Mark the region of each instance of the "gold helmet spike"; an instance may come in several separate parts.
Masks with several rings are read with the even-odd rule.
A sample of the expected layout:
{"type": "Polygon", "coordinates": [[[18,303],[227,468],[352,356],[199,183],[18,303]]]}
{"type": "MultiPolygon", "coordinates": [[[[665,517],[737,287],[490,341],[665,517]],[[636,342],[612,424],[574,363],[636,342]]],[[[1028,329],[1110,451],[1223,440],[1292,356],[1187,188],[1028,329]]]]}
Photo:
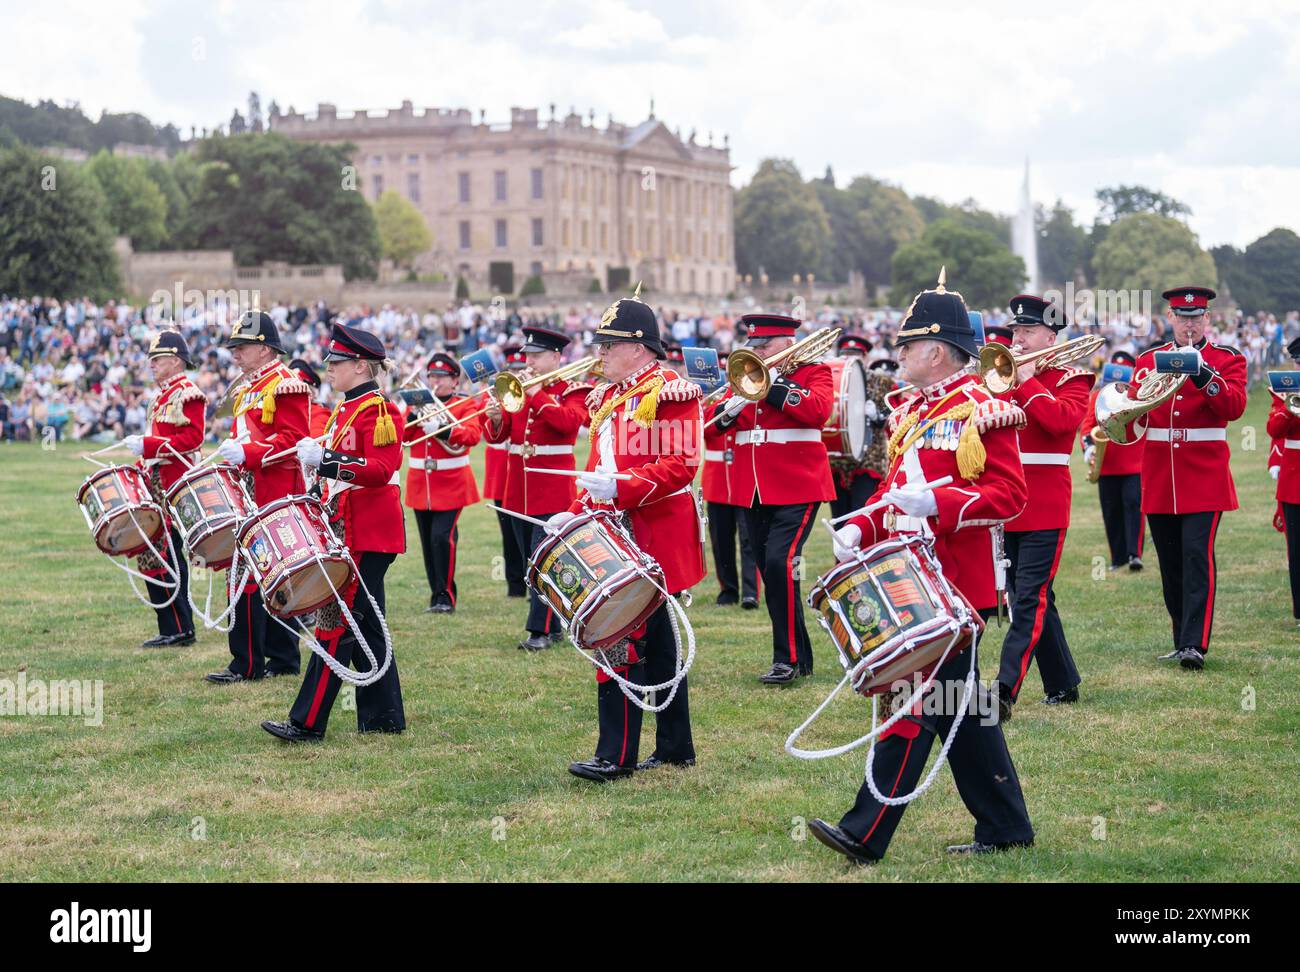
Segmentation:
{"type": "Polygon", "coordinates": [[[634,292],[632,299],[636,300],[640,300],[640,294],[642,285],[642,281],[639,280],[634,292]]]}
{"type": "Polygon", "coordinates": [[[946,265],[942,265],[940,270],[937,283],[936,293],[945,293],[946,275],[946,265]]]}

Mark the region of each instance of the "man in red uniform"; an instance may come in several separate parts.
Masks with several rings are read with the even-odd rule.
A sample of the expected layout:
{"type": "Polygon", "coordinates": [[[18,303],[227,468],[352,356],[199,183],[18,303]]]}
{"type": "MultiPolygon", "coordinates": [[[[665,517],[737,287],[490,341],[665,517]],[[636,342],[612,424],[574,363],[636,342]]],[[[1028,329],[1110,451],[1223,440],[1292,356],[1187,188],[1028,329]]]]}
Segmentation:
{"type": "MultiPolygon", "coordinates": [[[[815,525],[817,505],[834,499],[835,492],[821,432],[833,405],[833,382],[830,369],[825,364],[807,363],[786,373],[774,374],[766,399],[754,404],[733,392],[715,408],[720,430],[736,429],[736,462],[743,471],[737,503],[748,507],[744,513],[754,553],[766,588],[766,602],[773,628],[773,664],[759,679],[767,684],[785,684],[813,672],[813,654],[804,619],[800,586],[803,570],[802,547],[815,525]]],[[[749,331],[746,346],[765,360],[792,345],[800,321],[790,317],[754,314],[740,318],[749,331]]]]}
{"type": "MultiPolygon", "coordinates": [[[[148,353],[149,365],[159,391],[148,409],[148,435],[129,435],[125,441],[128,450],[142,458],[156,502],[166,511],[165,494],[199,457],[199,450],[204,438],[206,399],[203,391],[184,374],[193,364],[184,336],[174,331],[163,331],[152,340],[148,353]]],[[[168,513],[165,541],[159,549],[166,557],[173,550],[179,574],[178,588],[162,587],[156,580],[175,580],[151,552],[139,557],[140,572],[155,580],[145,583],[150,600],[155,606],[159,635],[144,642],[143,647],[183,646],[194,643],[195,629],[188,594],[188,563],[179,532],[168,513]]]]}
{"type": "Polygon", "coordinates": [[[318,402],[321,386],[321,379],[311,364],[305,360],[300,358],[290,361],[289,369],[297,373],[302,380],[309,385],[312,390],[309,406],[309,430],[311,437],[320,439],[323,435],[330,416],[331,410],[318,402]]]}
{"type": "MultiPolygon", "coordinates": [[[[1007,580],[1011,620],[1003,642],[998,684],[1001,717],[1008,720],[1031,662],[1036,656],[1047,705],[1076,703],[1080,680],[1056,606],[1053,585],[1069,525],[1072,490],[1069,461],[1095,378],[1090,371],[1070,366],[1048,367],[1049,357],[1021,366],[1016,386],[998,397],[1021,408],[1028,422],[1019,435],[1020,456],[1030,500],[1021,514],[1005,524],[1005,551],[1010,562],[1007,580]]],[[[1041,298],[1023,293],[1010,301],[1013,354],[1032,354],[1054,346],[1059,331],[1069,326],[1065,311],[1041,298]]]]}
{"type": "Polygon", "coordinates": [[[1176,340],[1147,350],[1138,357],[1130,396],[1136,398],[1141,381],[1155,370],[1155,352],[1179,350],[1199,356],[1199,370],[1184,382],[1172,398],[1146,414],[1148,424],[1142,469],[1142,508],[1147,517],[1158,556],[1166,608],[1171,617],[1174,649],[1160,660],[1177,660],[1184,669],[1202,670],[1211,636],[1216,585],[1215,539],[1222,512],[1238,508],[1225,426],[1241,416],[1247,404],[1245,359],[1236,348],[1208,343],[1205,337],[1208,302],[1217,295],[1209,288],[1190,286],[1165,291],[1161,296],[1170,303],[1167,316],[1176,340]]]}
{"type": "MultiPolygon", "coordinates": [[[[830,505],[832,518],[862,507],[875,491],[883,471],[873,466],[870,461],[880,450],[872,448],[883,435],[883,428],[889,411],[884,397],[893,387],[893,381],[882,370],[868,369],[866,373],[867,398],[864,404],[864,420],[867,425],[868,451],[861,463],[855,464],[850,461],[833,461],[831,468],[836,494],[830,505]]],[[[837,341],[836,350],[839,357],[860,360],[866,366],[866,357],[871,351],[870,342],[862,336],[850,334],[841,336],[837,341]]]]}
{"type": "MultiPolygon", "coordinates": [[[[584,492],[546,525],[551,531],[588,506],[621,511],[638,546],[658,562],[664,572],[666,592],[674,596],[696,584],[705,575],[701,529],[690,485],[699,461],[700,389],[692,382],[678,378],[658,362],[664,356],[654,312],[637,298],[623,298],[607,309],[594,336],[607,382],[592,392],[590,422],[594,463],[578,483],[584,492]],[[629,473],[629,480],[615,480],[601,473],[629,473]]],[[[600,783],[664,765],[691,766],[695,761],[686,678],[682,679],[671,704],[657,714],[655,751],[638,764],[642,710],[627,699],[618,685],[597,670],[599,737],[594,758],[569,765],[571,774],[600,783]]],[[[662,684],[676,671],[677,650],[670,619],[671,607],[665,602],[626,645],[627,665],[614,668],[621,676],[642,685],[662,684]]]]}
{"type": "MultiPolygon", "coordinates": [[[[846,560],[854,546],[866,548],[901,533],[920,533],[931,538],[944,575],[986,620],[997,608],[992,526],[1015,517],[1025,506],[1027,491],[1018,452],[1016,429],[1024,426],[1026,416],[1017,404],[993,398],[965,365],[977,352],[974,333],[961,294],[946,291],[941,279],[938,289],[918,295],[898,333],[897,344],[905,379],[920,390],[890,416],[889,469],[872,501],[890,499],[891,507],[852,520],[836,534],[836,556],[846,560]],[[918,484],[952,476],[951,485],[920,491],[918,484]]],[[[1000,723],[982,714],[992,712],[994,704],[977,680],[980,704],[962,720],[948,755],[957,789],[976,822],[973,843],[948,847],[949,853],[985,853],[1032,844],[1034,835],[1000,723]]],[[[947,735],[963,693],[952,689],[965,681],[972,660],[963,653],[945,661],[936,674],[933,699],[891,727],[876,744],[872,776],[878,790],[893,797],[912,792],[920,779],[936,733],[947,735]]],[[[856,862],[866,864],[882,858],[907,806],[879,804],[864,781],[854,805],[835,826],[817,818],[809,826],[819,841],[856,862]]]]}
{"type": "MultiPolygon", "coordinates": [[[[479,502],[479,494],[469,462],[469,450],[481,437],[480,416],[447,429],[445,418],[419,423],[415,411],[409,411],[406,417],[405,441],[412,442],[404,502],[414,513],[431,595],[426,613],[453,613],[456,602],[455,566],[459,518],[464,507],[479,502]]],[[[478,410],[477,400],[456,392],[462,369],[454,358],[441,352],[431,356],[426,369],[433,393],[453,418],[460,418],[478,410]]]]}
{"type": "MultiPolygon", "coordinates": [[[[1269,463],[1270,474],[1277,482],[1276,496],[1278,503],[1278,513],[1273,520],[1285,534],[1290,588],[1294,618],[1300,619],[1300,419],[1290,410],[1282,397],[1274,393],[1266,430],[1272,440],[1269,463]]],[[[1300,367],[1300,337],[1288,344],[1288,352],[1296,364],[1300,367]]]]}
{"type": "MultiPolygon", "coordinates": [[[[223,460],[238,467],[252,482],[250,492],[257,507],[305,491],[301,468],[291,454],[263,466],[263,458],[288,449],[309,433],[310,386],[277,359],[284,352],[273,319],[263,311],[247,312],[237,320],[226,343],[242,375],[242,382],[229,393],[234,397],[232,435],[218,447],[223,460]]],[[[256,584],[250,580],[236,596],[235,617],[227,639],[233,659],[227,668],[205,675],[206,680],[220,685],[299,672],[300,656],[295,635],[269,618],[256,584]]]]}
{"type": "MultiPolygon", "coordinates": [[[[525,560],[514,529],[514,519],[496,509],[495,513],[502,541],[502,562],[507,588],[507,596],[523,598],[528,595],[525,579],[525,560]]],[[[484,474],[482,497],[498,506],[504,498],[506,472],[510,443],[504,440],[500,442],[485,441],[484,474]]],[[[526,358],[521,345],[511,345],[501,349],[507,369],[513,372],[523,371],[527,366],[526,358]]]]}
{"type": "MultiPolygon", "coordinates": [[[[575,470],[574,444],[578,431],[588,419],[584,399],[592,386],[558,380],[529,390],[524,408],[508,414],[493,400],[485,414],[484,436],[488,442],[509,442],[504,496],[501,505],[505,509],[543,520],[568,508],[576,494],[574,480],[566,476],[527,471],[540,468],[575,470]]],[[[571,341],[562,333],[543,327],[524,327],[528,371],[519,374],[522,379],[547,373],[560,367],[562,351],[571,341]]],[[[518,646],[529,651],[543,650],[562,635],[561,625],[535,591],[531,594],[525,637],[518,646]]],[[[512,526],[524,559],[528,559],[543,536],[542,527],[512,517],[512,526]]]]}
{"type": "MultiPolygon", "coordinates": [[[[331,521],[356,561],[360,579],[341,592],[378,665],[383,665],[386,654],[383,624],[369,601],[372,596],[380,613],[385,611],[385,573],[398,554],[405,552],[405,529],[400,496],[400,475],[404,422],[400,408],[389,402],[379,390],[377,379],[389,366],[381,340],[362,329],[334,324],[326,357],[328,382],[344,396],[331,415],[324,447],[312,437],[299,440],[296,457],[303,465],[316,469],[323,488],[321,497],[331,521]]],[[[290,742],[321,740],[325,734],[329,714],[342,682],[313,652],[302,685],[286,721],[261,723],[266,732],[290,742]]],[[[407,727],[395,658],[378,682],[356,688],[357,731],[400,733],[407,727]]],[[[361,652],[356,637],[335,604],[320,610],[315,635],[318,642],[338,661],[347,666],[361,652]]],[[[362,655],[362,665],[352,666],[364,673],[370,666],[362,655]]]]}
{"type": "MultiPolygon", "coordinates": [[[[735,439],[739,431],[733,427],[723,428],[716,422],[704,431],[704,450],[701,483],[702,498],[706,503],[709,536],[715,570],[721,589],[716,599],[717,605],[733,605],[739,602],[747,610],[757,609],[761,580],[743,513],[753,493],[752,479],[746,478],[752,470],[750,466],[737,464],[735,439]],[[737,538],[740,550],[740,567],[737,571],[737,538]]],[[[725,357],[720,355],[720,361],[725,369],[725,357]]]]}
{"type": "MultiPolygon", "coordinates": [[[[1141,558],[1145,528],[1141,510],[1141,474],[1142,455],[1145,439],[1123,443],[1107,441],[1101,452],[1101,467],[1097,474],[1098,495],[1111,558],[1109,569],[1115,570],[1127,565],[1130,571],[1139,571],[1144,567],[1141,558]]],[[[1101,389],[1099,385],[1093,390],[1080,432],[1086,462],[1090,469],[1094,464],[1100,445],[1091,434],[1097,426],[1096,401],[1101,389]]],[[[1117,351],[1111,355],[1110,365],[1128,369],[1126,381],[1131,381],[1135,358],[1127,352],[1117,351]]]]}

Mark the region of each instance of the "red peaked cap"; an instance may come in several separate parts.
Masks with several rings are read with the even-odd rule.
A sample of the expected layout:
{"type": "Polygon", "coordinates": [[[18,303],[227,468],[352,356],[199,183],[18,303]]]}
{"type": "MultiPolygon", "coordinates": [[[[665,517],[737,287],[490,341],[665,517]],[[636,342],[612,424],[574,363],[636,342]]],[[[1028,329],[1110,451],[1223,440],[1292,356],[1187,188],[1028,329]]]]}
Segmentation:
{"type": "Polygon", "coordinates": [[[743,315],[739,322],[747,327],[747,337],[758,338],[785,337],[792,337],[803,322],[795,318],[777,315],[755,314],[743,315]]]}

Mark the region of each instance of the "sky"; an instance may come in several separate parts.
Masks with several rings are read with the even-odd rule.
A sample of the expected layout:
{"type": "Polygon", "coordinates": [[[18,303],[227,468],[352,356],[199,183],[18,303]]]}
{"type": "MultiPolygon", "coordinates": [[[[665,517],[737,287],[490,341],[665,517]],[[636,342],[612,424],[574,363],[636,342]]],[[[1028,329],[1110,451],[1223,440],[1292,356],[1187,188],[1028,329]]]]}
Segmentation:
{"type": "Polygon", "coordinates": [[[763,157],[792,158],[806,177],[830,167],[841,185],[859,173],[887,179],[908,191],[1012,214],[1017,209],[1027,160],[1033,199],[1048,206],[1060,198],[1090,224],[1098,186],[1140,183],[1175,196],[1193,208],[1189,223],[1204,245],[1244,245],[1278,225],[1300,229],[1300,127],[1295,118],[1300,82],[1300,4],[1295,0],[1006,2],[691,0],[645,3],[628,0],[441,0],[258,0],[122,0],[82,2],[0,0],[0,20],[10,41],[0,59],[0,95],[78,103],[87,113],[135,111],[182,128],[224,125],[255,89],[263,102],[312,112],[318,102],[334,103],[340,112],[401,106],[486,109],[488,121],[508,122],[510,106],[567,109],[633,124],[654,113],[671,128],[730,137],[734,186],[746,183],[763,157]]]}

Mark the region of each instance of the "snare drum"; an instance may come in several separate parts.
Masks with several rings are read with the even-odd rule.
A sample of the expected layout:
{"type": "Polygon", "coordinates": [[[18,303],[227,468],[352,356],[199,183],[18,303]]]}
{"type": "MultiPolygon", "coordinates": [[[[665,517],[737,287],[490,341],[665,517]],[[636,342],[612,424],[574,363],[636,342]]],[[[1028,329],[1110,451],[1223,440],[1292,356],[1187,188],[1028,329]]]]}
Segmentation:
{"type": "Polygon", "coordinates": [[[355,572],[346,550],[331,531],[320,502],[312,497],[301,495],[282,498],[261,508],[239,526],[236,537],[241,559],[248,563],[269,612],[283,619],[310,613],[334,600],[334,590],[342,595],[355,578],[355,572]]]}
{"type": "Polygon", "coordinates": [[[196,468],[179,478],[167,492],[166,502],[181,532],[190,557],[197,565],[216,570],[224,570],[230,566],[235,548],[237,527],[253,510],[236,468],[228,463],[196,468]]]}
{"type": "Polygon", "coordinates": [[[614,514],[600,509],[575,516],[538,545],[528,564],[527,583],[562,618],[574,641],[582,648],[592,650],[608,648],[642,625],[665,601],[663,571],[656,561],[640,550],[614,514]]]}
{"type": "Polygon", "coordinates": [[[889,690],[897,680],[929,676],[950,645],[949,659],[970,647],[975,634],[984,624],[959,591],[946,580],[928,542],[916,535],[888,540],[863,551],[820,577],[808,595],[808,604],[818,612],[821,625],[831,637],[845,670],[853,673],[852,684],[856,691],[868,696],[889,690]]]}
{"type": "Polygon", "coordinates": [[[856,467],[862,463],[870,444],[871,432],[866,419],[867,387],[867,374],[862,362],[856,358],[829,359],[825,363],[832,370],[834,398],[831,412],[822,430],[822,439],[832,465],[856,467]]]}
{"type": "Polygon", "coordinates": [[[162,508],[152,497],[146,473],[138,467],[129,465],[107,466],[88,477],[78,491],[77,500],[89,525],[97,547],[110,556],[134,557],[148,550],[150,544],[159,545],[164,531],[164,516],[162,508]]]}

